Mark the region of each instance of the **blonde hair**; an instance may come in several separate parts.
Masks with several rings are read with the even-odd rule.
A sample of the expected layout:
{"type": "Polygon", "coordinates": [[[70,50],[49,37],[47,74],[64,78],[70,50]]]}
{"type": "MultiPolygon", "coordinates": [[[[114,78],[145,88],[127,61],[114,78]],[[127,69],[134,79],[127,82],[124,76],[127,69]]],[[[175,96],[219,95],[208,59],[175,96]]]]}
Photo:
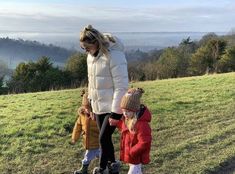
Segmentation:
{"type": "Polygon", "coordinates": [[[108,37],[107,40],[104,36],[104,35],[90,25],[86,26],[80,33],[80,42],[85,42],[89,44],[95,44],[96,42],[98,43],[98,47],[100,51],[108,57],[109,55],[108,49],[109,45],[108,39],[109,40],[113,42],[115,42],[115,40],[111,38],[108,37]]]}
{"type": "Polygon", "coordinates": [[[125,119],[124,123],[125,121],[125,124],[130,132],[136,132],[135,125],[137,121],[137,117],[135,112],[134,115],[131,117],[133,118],[125,119]]]}

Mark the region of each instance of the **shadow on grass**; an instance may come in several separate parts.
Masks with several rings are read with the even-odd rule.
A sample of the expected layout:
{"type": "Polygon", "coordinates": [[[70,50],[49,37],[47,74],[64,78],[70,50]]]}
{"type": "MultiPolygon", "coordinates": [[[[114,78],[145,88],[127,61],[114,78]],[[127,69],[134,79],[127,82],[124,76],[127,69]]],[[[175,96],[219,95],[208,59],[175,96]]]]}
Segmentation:
{"type": "Polygon", "coordinates": [[[234,174],[235,172],[235,156],[221,163],[220,166],[219,166],[212,171],[208,171],[205,173],[210,174],[234,174]]]}

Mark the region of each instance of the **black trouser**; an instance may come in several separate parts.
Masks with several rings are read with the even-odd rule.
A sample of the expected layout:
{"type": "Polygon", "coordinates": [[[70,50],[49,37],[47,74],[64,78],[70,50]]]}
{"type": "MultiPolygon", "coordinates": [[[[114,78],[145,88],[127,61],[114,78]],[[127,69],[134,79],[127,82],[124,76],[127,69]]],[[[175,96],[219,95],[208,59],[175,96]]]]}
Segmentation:
{"type": "Polygon", "coordinates": [[[109,120],[110,113],[105,113],[107,114],[96,114],[96,119],[97,125],[100,131],[99,136],[99,141],[101,150],[100,159],[100,168],[101,168],[105,169],[107,165],[108,161],[115,162],[114,146],[113,145],[112,139],[112,135],[116,127],[117,126],[110,126],[109,122],[108,118],[109,120]]]}

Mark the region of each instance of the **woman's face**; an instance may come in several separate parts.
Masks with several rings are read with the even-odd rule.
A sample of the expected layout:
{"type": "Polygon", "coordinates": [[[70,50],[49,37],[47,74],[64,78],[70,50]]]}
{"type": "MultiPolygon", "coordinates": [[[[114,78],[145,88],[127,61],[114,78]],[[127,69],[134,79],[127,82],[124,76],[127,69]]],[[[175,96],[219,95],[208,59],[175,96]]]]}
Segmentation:
{"type": "Polygon", "coordinates": [[[93,44],[85,42],[80,42],[80,45],[82,49],[86,51],[86,53],[88,53],[92,55],[93,55],[97,52],[98,48],[98,43],[96,42],[93,44]]]}

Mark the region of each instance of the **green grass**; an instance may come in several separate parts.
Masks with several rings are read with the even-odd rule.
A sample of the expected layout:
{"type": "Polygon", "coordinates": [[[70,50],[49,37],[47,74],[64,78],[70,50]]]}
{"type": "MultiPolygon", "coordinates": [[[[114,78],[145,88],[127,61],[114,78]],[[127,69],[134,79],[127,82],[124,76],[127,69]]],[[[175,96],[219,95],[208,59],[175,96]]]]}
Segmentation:
{"type": "MultiPolygon", "coordinates": [[[[235,159],[235,73],[228,73],[206,76],[174,79],[133,83],[132,86],[144,88],[145,92],[143,96],[143,101],[150,109],[153,115],[151,123],[153,139],[151,151],[151,163],[145,166],[143,170],[145,174],[169,174],[178,173],[182,174],[207,173],[217,173],[228,163],[235,159]]],[[[69,142],[73,125],[76,119],[76,110],[81,102],[80,89],[72,90],[46,92],[14,95],[0,96],[0,174],[14,173],[21,174],[69,174],[79,167],[84,151],[80,142],[74,146],[70,146],[69,142]]],[[[117,152],[119,148],[119,136],[116,132],[114,140],[117,152]]],[[[121,174],[127,173],[128,165],[123,165],[121,174]]],[[[97,159],[92,165],[93,168],[98,162],[97,159]]]]}

